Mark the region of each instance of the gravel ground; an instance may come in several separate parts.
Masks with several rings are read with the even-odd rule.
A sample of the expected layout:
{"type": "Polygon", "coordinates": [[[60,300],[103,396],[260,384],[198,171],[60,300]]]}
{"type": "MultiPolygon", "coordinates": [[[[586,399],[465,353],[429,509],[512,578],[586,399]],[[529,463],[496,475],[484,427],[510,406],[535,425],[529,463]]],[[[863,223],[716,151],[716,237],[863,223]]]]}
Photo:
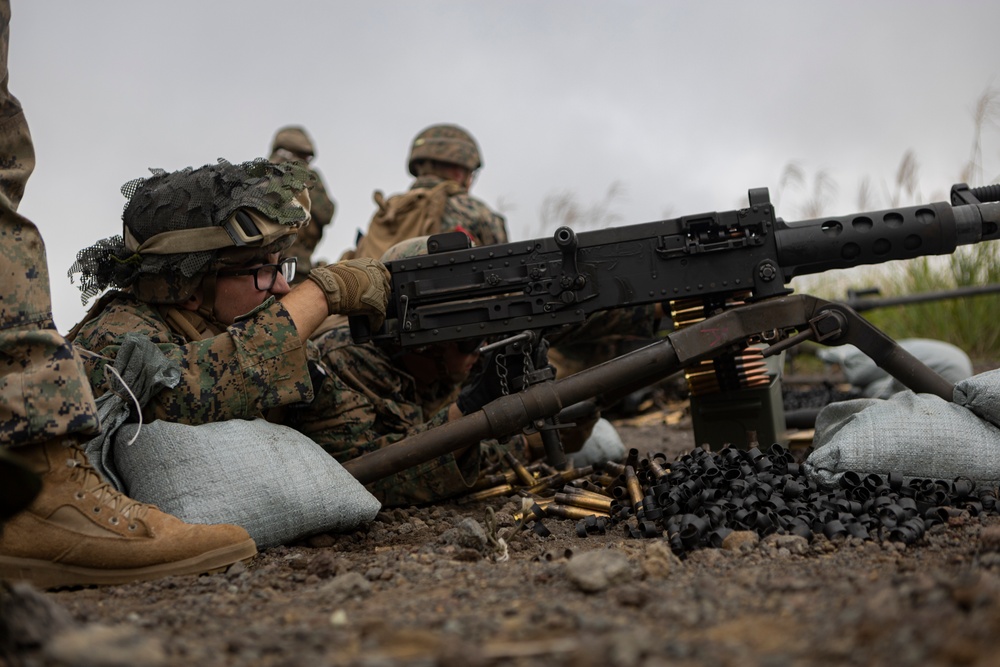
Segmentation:
{"type": "MultiPolygon", "coordinates": [[[[383,511],[372,525],[353,534],[316,536],[303,544],[272,549],[223,573],[112,587],[40,594],[22,587],[6,599],[19,654],[6,658],[10,665],[504,665],[871,665],[1000,665],[1000,517],[963,511],[934,526],[913,544],[855,538],[772,534],[762,539],[747,530],[730,534],[721,548],[695,549],[676,556],[665,539],[628,539],[619,528],[579,538],[574,520],[544,519],[551,534],[545,538],[528,529],[511,531],[519,504],[505,497],[470,503],[383,511]]],[[[691,446],[687,423],[648,415],[616,424],[627,446],[677,455],[691,446]]]]}

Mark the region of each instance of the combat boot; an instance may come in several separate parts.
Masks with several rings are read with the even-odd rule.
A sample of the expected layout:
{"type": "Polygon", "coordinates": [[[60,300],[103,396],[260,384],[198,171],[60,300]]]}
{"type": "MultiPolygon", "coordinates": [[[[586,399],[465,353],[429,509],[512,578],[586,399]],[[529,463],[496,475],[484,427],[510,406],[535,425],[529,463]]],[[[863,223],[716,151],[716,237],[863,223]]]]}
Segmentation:
{"type": "Polygon", "coordinates": [[[62,438],[42,444],[17,447],[17,453],[42,480],[42,490],[29,507],[6,522],[0,540],[0,578],[28,580],[38,587],[51,588],[81,585],[119,584],[174,575],[197,574],[220,570],[257,553],[254,542],[243,528],[231,525],[203,525],[189,524],[150,505],[134,501],[108,485],[90,465],[85,454],[73,438],[62,438]]]}

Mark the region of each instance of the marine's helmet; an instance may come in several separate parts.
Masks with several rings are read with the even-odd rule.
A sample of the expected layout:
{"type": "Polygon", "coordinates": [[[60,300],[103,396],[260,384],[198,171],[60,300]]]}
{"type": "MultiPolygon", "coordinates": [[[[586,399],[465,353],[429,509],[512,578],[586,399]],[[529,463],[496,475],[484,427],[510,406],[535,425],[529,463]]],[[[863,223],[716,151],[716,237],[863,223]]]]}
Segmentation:
{"type": "Polygon", "coordinates": [[[301,156],[307,159],[315,158],[315,146],[303,127],[297,126],[286,126],[277,131],[273,139],[271,149],[272,161],[284,161],[288,159],[297,159],[301,156]],[[282,153],[282,151],[289,153],[291,156],[282,153]]]}
{"type": "Polygon", "coordinates": [[[428,127],[419,133],[412,142],[408,160],[408,171],[416,177],[416,163],[423,160],[431,160],[458,165],[472,171],[479,169],[483,164],[476,140],[465,130],[457,125],[447,124],[440,124],[428,127]]]}
{"type": "Polygon", "coordinates": [[[308,187],[313,176],[299,163],[272,164],[261,157],[253,161],[235,165],[220,159],[218,164],[169,172],[153,168],[151,177],[127,182],[120,191],[128,198],[123,214],[123,234],[103,240],[79,252],[69,276],[79,273],[84,302],[108,288],[130,289],[142,302],[172,304],[188,300],[205,277],[228,265],[240,265],[252,259],[283,250],[293,242],[298,229],[310,222],[308,187]]]}

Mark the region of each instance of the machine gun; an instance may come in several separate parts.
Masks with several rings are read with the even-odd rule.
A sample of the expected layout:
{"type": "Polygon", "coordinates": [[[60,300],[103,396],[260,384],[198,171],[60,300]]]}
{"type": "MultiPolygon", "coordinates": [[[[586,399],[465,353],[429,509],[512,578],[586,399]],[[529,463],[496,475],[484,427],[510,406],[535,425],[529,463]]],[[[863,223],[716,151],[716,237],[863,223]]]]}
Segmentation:
{"type": "Polygon", "coordinates": [[[364,483],[484,438],[505,436],[554,416],[577,402],[638,388],[683,368],[693,396],[720,396],[731,402],[747,391],[773,391],[775,378],[762,369],[763,359],[806,339],[831,344],[853,343],[909,387],[951,399],[951,386],[846,306],[807,296],[792,296],[788,284],[794,277],[837,269],[953,252],[959,246],[1000,238],[1000,185],[974,189],[961,184],[952,187],[951,201],[788,223],[776,216],[766,188],[750,189],[746,208],[579,233],[562,226],[549,238],[473,248],[457,247],[454,234],[431,237],[428,255],[388,263],[393,285],[386,322],[379,332],[366,331],[362,319],[351,321],[355,341],[384,340],[405,347],[577,325],[599,311],[657,303],[668,303],[676,330],[657,343],[563,379],[543,381],[486,405],[483,410],[345,464],[364,483]]]}

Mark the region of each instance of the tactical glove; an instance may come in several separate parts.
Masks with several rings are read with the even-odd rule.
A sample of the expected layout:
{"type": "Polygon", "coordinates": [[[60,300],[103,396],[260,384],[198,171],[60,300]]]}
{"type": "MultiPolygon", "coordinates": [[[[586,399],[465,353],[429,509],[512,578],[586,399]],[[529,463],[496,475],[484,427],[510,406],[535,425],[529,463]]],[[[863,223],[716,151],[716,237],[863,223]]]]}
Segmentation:
{"type": "Polygon", "coordinates": [[[318,285],[326,296],[329,314],[358,315],[368,315],[372,331],[378,330],[384,322],[390,289],[390,274],[381,262],[370,258],[357,258],[315,268],[308,274],[308,278],[318,285]]]}

